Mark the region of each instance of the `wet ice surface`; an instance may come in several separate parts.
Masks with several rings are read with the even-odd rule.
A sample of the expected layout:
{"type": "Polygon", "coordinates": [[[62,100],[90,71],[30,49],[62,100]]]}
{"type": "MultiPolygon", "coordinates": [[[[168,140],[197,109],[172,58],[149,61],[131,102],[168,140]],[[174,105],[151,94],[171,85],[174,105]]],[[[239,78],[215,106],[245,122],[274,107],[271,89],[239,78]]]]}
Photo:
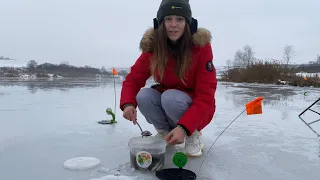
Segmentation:
{"type": "MultiPolygon", "coordinates": [[[[38,180],[42,179],[51,180],[77,180],[140,179],[149,180],[156,179],[154,175],[149,173],[133,172],[128,164],[130,160],[128,142],[131,137],[140,136],[140,129],[124,119],[118,108],[116,114],[118,123],[113,125],[101,125],[96,121],[112,118],[104,113],[107,107],[114,107],[113,85],[111,80],[104,83],[79,81],[75,82],[19,83],[19,86],[9,86],[13,83],[1,82],[0,95],[0,179],[13,180],[38,180]],[[97,158],[102,162],[99,167],[84,171],[71,171],[63,168],[63,164],[66,160],[80,156],[97,158]]],[[[227,83],[219,83],[216,95],[217,110],[213,122],[202,132],[205,145],[205,154],[214,140],[233,119],[244,110],[244,105],[258,96],[264,96],[262,115],[247,116],[244,112],[239,118],[219,139],[208,154],[199,173],[198,171],[203,158],[190,158],[186,168],[196,172],[200,180],[252,179],[267,180],[281,180],[285,179],[298,180],[316,180],[320,179],[319,138],[298,118],[298,114],[315,101],[320,95],[320,90],[309,88],[297,88],[285,86],[227,83]],[[308,96],[303,96],[306,91],[308,96]]],[[[143,117],[139,112],[138,119],[142,128],[156,134],[151,125],[146,123],[143,117]]],[[[309,111],[302,117],[307,121],[311,122],[320,118],[316,114],[309,111]]],[[[173,167],[171,160],[175,150],[169,147],[166,167],[173,167]]],[[[117,96],[118,100],[121,87],[120,82],[117,82],[117,96]]],[[[320,123],[314,123],[313,127],[320,132],[320,123]]],[[[320,111],[320,104],[313,106],[314,110],[320,111]]]]}

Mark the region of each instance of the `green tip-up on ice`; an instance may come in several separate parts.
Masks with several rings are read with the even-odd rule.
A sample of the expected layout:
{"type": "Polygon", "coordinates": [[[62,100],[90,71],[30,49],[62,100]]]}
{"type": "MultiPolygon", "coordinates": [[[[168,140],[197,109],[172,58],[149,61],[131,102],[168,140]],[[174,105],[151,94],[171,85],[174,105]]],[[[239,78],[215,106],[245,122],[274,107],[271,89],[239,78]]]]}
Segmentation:
{"type": "Polygon", "coordinates": [[[186,155],[185,154],[181,152],[176,152],[173,158],[173,164],[179,168],[173,168],[163,169],[159,171],[156,172],[155,176],[161,180],[194,180],[196,179],[196,175],[194,172],[183,168],[187,163],[188,160],[186,155]]]}
{"type": "Polygon", "coordinates": [[[107,114],[113,117],[112,118],[111,120],[103,120],[97,122],[100,124],[113,124],[118,122],[115,120],[115,114],[113,113],[111,108],[107,108],[106,111],[107,114]]]}

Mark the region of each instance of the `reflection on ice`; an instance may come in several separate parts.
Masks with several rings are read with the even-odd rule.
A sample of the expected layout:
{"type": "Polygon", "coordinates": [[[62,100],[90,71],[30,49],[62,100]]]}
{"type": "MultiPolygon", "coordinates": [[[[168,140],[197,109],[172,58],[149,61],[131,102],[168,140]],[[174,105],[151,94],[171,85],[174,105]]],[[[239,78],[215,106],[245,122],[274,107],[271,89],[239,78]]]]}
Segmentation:
{"type": "MultiPolygon", "coordinates": [[[[85,180],[101,178],[131,178],[149,180],[156,180],[152,173],[145,173],[134,171],[128,166],[130,160],[128,143],[129,139],[135,136],[140,136],[140,130],[129,122],[123,119],[119,109],[116,118],[118,123],[111,125],[101,125],[96,122],[106,118],[105,108],[114,107],[113,86],[112,79],[101,82],[87,81],[83,80],[69,81],[64,80],[59,81],[43,82],[23,82],[19,83],[5,82],[1,83],[0,92],[0,179],[16,180],[25,179],[42,179],[51,180],[62,179],[85,180]],[[101,166],[87,171],[75,172],[64,169],[62,164],[65,160],[81,156],[95,157],[101,160],[101,166]],[[20,169],[17,174],[16,169],[20,169]]],[[[202,131],[205,147],[204,154],[208,151],[209,147],[225,127],[245,108],[245,104],[259,96],[263,96],[263,114],[253,116],[241,115],[225,132],[217,141],[209,153],[198,176],[200,180],[225,179],[247,179],[272,180],[276,179],[305,180],[318,180],[320,176],[320,156],[320,141],[297,116],[320,95],[320,90],[313,88],[300,88],[284,86],[231,83],[219,83],[216,95],[217,111],[211,124],[202,131]],[[307,91],[307,96],[303,95],[307,91]]],[[[203,158],[189,158],[186,168],[197,172],[203,158]]],[[[156,134],[152,126],[145,121],[143,117],[139,112],[138,117],[140,125],[156,134]]],[[[172,158],[174,150],[167,147],[168,155],[166,161],[166,167],[173,167],[172,158]]],[[[308,122],[315,120],[320,117],[308,112],[304,117],[308,122]]],[[[119,94],[121,90],[121,84],[119,80],[116,87],[119,101],[119,94]]],[[[320,122],[312,125],[320,132],[320,122]]],[[[316,104],[314,109],[320,111],[320,104],[316,104]]]]}

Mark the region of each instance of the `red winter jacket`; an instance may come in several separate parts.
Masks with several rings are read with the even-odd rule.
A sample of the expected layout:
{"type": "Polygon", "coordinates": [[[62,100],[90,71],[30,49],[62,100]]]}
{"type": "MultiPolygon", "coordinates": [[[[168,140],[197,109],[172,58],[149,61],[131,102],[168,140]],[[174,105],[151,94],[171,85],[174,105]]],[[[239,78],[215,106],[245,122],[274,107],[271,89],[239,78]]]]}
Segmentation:
{"type": "MultiPolygon", "coordinates": [[[[166,89],[177,89],[182,90],[190,95],[192,99],[192,104],[190,107],[178,122],[188,130],[191,135],[196,129],[200,131],[202,129],[211,122],[216,109],[215,102],[215,95],[217,83],[216,75],[216,71],[212,63],[213,59],[213,55],[211,45],[211,35],[209,31],[203,28],[198,28],[198,31],[193,36],[193,40],[195,45],[192,52],[193,54],[193,64],[190,71],[187,73],[185,82],[187,86],[184,85],[175,74],[173,69],[174,63],[173,58],[170,57],[167,65],[167,69],[164,73],[164,78],[160,84],[166,89]]],[[[123,105],[130,103],[136,107],[137,105],[135,97],[141,88],[145,86],[147,80],[151,75],[149,67],[152,54],[152,38],[153,29],[151,28],[146,31],[140,43],[140,48],[143,52],[131,68],[130,72],[126,77],[123,83],[120,100],[120,107],[123,111],[123,105]]]]}

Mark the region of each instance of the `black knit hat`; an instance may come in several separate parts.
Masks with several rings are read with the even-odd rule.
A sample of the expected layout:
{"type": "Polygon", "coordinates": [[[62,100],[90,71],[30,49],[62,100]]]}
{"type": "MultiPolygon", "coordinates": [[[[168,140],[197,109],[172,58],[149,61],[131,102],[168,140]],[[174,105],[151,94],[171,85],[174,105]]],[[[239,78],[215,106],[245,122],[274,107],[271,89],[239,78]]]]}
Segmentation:
{"type": "Polygon", "coordinates": [[[189,2],[189,0],[162,0],[159,9],[157,13],[157,19],[159,24],[162,22],[165,16],[172,15],[183,16],[186,20],[189,25],[191,24],[192,18],[192,13],[191,8],[189,2]]]}

